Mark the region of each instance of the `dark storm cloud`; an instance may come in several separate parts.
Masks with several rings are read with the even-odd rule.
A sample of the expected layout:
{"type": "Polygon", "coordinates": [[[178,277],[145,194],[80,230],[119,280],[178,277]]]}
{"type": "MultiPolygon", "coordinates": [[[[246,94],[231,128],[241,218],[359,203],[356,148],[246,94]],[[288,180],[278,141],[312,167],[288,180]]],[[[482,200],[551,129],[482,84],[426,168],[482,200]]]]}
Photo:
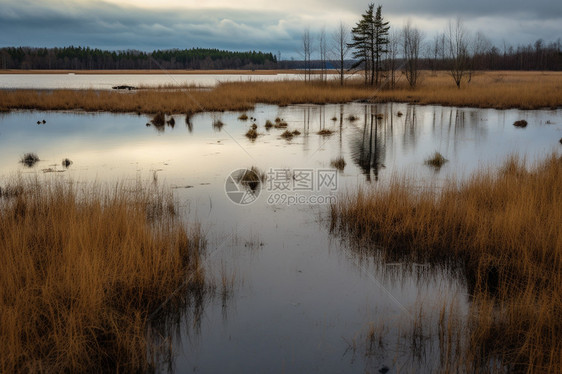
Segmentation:
{"type": "MultiPolygon", "coordinates": [[[[236,50],[248,50],[252,49],[274,52],[281,50],[284,57],[297,56],[303,29],[308,25],[314,33],[324,25],[328,30],[341,19],[349,25],[356,21],[367,6],[368,0],[312,0],[308,1],[286,0],[281,5],[265,3],[262,8],[247,6],[250,10],[243,10],[244,2],[239,0],[236,4],[240,9],[199,9],[195,10],[166,8],[148,9],[130,6],[126,7],[100,1],[76,1],[2,0],[0,7],[0,46],[48,46],[85,45],[108,49],[135,49],[146,50],[176,48],[207,47],[236,50]],[[269,10],[275,5],[277,10],[269,10]]],[[[431,37],[432,33],[442,30],[447,20],[460,15],[470,29],[483,31],[496,45],[506,40],[511,44],[530,43],[539,38],[552,41],[562,36],[562,0],[550,0],[525,1],[517,0],[484,0],[462,1],[440,0],[380,0],[385,17],[390,20],[393,27],[399,28],[405,19],[410,18],[431,37]]]]}
{"type": "Polygon", "coordinates": [[[42,2],[26,0],[22,1],[8,1],[2,8],[0,15],[0,46],[43,46],[86,45],[103,48],[116,49],[137,49],[146,50],[172,48],[208,47],[246,50],[257,49],[274,52],[278,50],[290,50],[294,48],[294,42],[300,32],[300,25],[292,24],[289,15],[280,19],[278,15],[241,11],[226,11],[214,12],[198,10],[150,10],[138,8],[124,8],[113,4],[103,3],[88,3],[82,4],[70,3],[55,7],[42,2]]]}
{"type": "MultiPolygon", "coordinates": [[[[390,13],[405,15],[433,17],[444,17],[448,18],[452,17],[461,16],[464,18],[483,17],[492,17],[511,18],[515,16],[530,19],[558,19],[562,18],[562,2],[558,0],[535,0],[533,1],[525,0],[453,0],[383,0],[373,2],[382,5],[385,12],[390,13]]],[[[352,0],[355,8],[359,11],[366,7],[366,3],[363,1],[352,0]]],[[[338,1],[334,3],[342,3],[338,1]]]]}

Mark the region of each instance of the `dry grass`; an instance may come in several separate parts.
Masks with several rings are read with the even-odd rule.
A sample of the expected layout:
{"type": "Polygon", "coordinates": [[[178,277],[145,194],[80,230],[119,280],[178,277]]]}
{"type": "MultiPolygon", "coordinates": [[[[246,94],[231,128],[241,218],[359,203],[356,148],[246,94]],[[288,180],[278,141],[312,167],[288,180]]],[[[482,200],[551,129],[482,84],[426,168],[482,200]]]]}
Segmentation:
{"type": "Polygon", "coordinates": [[[342,103],[357,100],[369,100],[375,102],[409,102],[413,103],[496,108],[515,108],[532,109],[562,106],[562,72],[487,72],[475,74],[470,84],[458,90],[453,81],[445,72],[431,73],[425,71],[423,82],[414,90],[409,89],[403,80],[399,82],[397,88],[392,90],[380,90],[363,86],[360,80],[350,81],[348,85],[341,87],[335,82],[306,83],[301,81],[254,82],[232,82],[222,83],[210,90],[193,89],[193,90],[167,88],[163,90],[153,89],[122,92],[86,90],[57,90],[45,92],[30,90],[0,91],[0,111],[15,109],[66,110],[76,109],[90,111],[164,113],[192,113],[208,111],[244,111],[252,109],[256,103],[275,104],[283,106],[292,104],[309,103],[313,104],[342,103]]]}
{"type": "Polygon", "coordinates": [[[316,133],[319,135],[324,136],[329,136],[333,134],[334,132],[333,130],[327,129],[322,129],[316,133]]]}
{"type": "Polygon", "coordinates": [[[291,140],[292,139],[294,135],[291,131],[287,130],[284,131],[286,132],[283,132],[280,136],[285,139],[287,140],[291,140]]]}
{"type": "Polygon", "coordinates": [[[425,160],[425,164],[429,165],[437,169],[441,168],[448,160],[440,153],[439,152],[435,152],[433,156],[425,160]]]}
{"type": "Polygon", "coordinates": [[[343,171],[345,167],[347,164],[344,158],[340,156],[340,157],[337,158],[331,161],[331,166],[340,171],[343,171]]]}
{"type": "Polygon", "coordinates": [[[420,262],[447,263],[463,271],[472,301],[471,313],[468,319],[469,339],[466,365],[486,366],[498,359],[514,372],[560,373],[562,366],[562,224],[562,159],[552,156],[531,171],[527,170],[522,161],[512,157],[500,171],[479,173],[460,186],[451,181],[438,193],[430,189],[416,193],[413,184],[405,180],[396,180],[386,189],[362,190],[339,199],[337,204],[332,206],[332,226],[359,243],[375,243],[381,246],[379,254],[388,261],[410,260],[420,262]]]}
{"type": "MultiPolygon", "coordinates": [[[[203,277],[199,262],[202,238],[196,229],[188,231],[176,216],[171,193],[159,189],[120,185],[109,187],[73,185],[61,181],[50,183],[33,180],[16,182],[18,193],[0,199],[0,352],[0,372],[144,372],[153,365],[149,354],[152,346],[147,336],[149,317],[173,291],[185,282],[189,290],[202,289],[203,277]]],[[[170,307],[186,299],[186,290],[171,300],[170,307]]]]}
{"type": "Polygon", "coordinates": [[[479,72],[474,74],[470,84],[463,84],[462,89],[457,89],[451,77],[445,72],[432,73],[423,71],[423,80],[417,89],[411,90],[407,88],[403,78],[398,89],[383,91],[376,97],[381,101],[409,102],[423,104],[440,104],[444,105],[503,109],[510,108],[535,109],[542,108],[552,108],[562,106],[562,72],[524,72],[499,71],[495,72],[479,72]]]}
{"type": "Polygon", "coordinates": [[[246,133],[245,136],[252,141],[254,141],[259,135],[259,134],[255,128],[251,127],[246,133]]]}
{"type": "Polygon", "coordinates": [[[20,160],[21,163],[28,167],[33,167],[36,163],[40,161],[40,160],[37,154],[33,153],[27,153],[23,155],[20,160]]]}

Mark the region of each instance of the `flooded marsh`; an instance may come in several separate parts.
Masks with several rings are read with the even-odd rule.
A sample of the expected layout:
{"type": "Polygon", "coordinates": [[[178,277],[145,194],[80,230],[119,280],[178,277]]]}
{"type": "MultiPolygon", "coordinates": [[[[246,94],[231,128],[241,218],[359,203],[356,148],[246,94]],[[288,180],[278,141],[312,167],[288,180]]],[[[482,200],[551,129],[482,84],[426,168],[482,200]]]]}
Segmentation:
{"type": "MultiPolygon", "coordinates": [[[[259,104],[252,110],[190,114],[163,117],[153,124],[154,115],[65,112],[14,111],[0,114],[0,187],[4,192],[13,178],[36,178],[40,184],[75,182],[77,187],[91,183],[148,183],[147,189],[169,186],[178,218],[187,228],[196,223],[205,239],[207,250],[200,252],[200,266],[209,282],[214,279],[222,297],[207,297],[186,307],[176,318],[159,323],[172,331],[161,343],[173,347],[170,361],[160,357],[174,372],[381,372],[430,372],[474,369],[474,362],[486,357],[484,368],[497,371],[521,370],[502,361],[513,358],[494,353],[476,355],[467,347],[479,341],[474,333],[487,333],[486,347],[492,347],[502,318],[521,311],[517,309],[497,310],[493,298],[477,291],[487,283],[482,279],[467,277],[463,263],[443,259],[438,252],[415,256],[409,251],[387,250],[391,244],[368,239],[357,242],[331,227],[331,205],[349,202],[359,188],[367,194],[385,192],[402,179],[413,182],[382,202],[405,208],[387,222],[407,217],[409,192],[438,194],[449,183],[465,183],[475,173],[490,170],[512,170],[507,185],[532,179],[532,166],[550,156],[561,156],[562,110],[501,110],[409,105],[352,103],[346,104],[276,106],[259,104]],[[234,178],[226,183],[234,171],[253,169],[258,178],[234,178]],[[520,163],[505,164],[510,155],[517,155],[529,165],[524,177],[520,163]],[[446,161],[436,168],[425,163],[438,152],[446,161]],[[20,161],[25,154],[36,154],[38,160],[30,167],[20,161]],[[257,137],[251,140],[246,136],[254,123],[257,137]],[[524,129],[512,125],[521,119],[529,123],[524,129]],[[255,192],[246,195],[244,184],[255,192]],[[486,321],[486,314],[498,319],[486,321]],[[290,141],[282,134],[291,133],[290,141]]],[[[434,248],[428,238],[415,236],[407,242],[434,248]]],[[[558,346],[536,358],[535,365],[554,357],[558,346]]],[[[555,318],[557,310],[546,308],[541,318],[555,318]]],[[[460,238],[483,240],[484,232],[460,238]]],[[[355,227],[376,226],[375,221],[367,220],[355,227]]],[[[499,283],[508,274],[498,266],[499,283]]],[[[451,196],[451,201],[464,201],[464,196],[451,196]]],[[[385,211],[374,205],[370,212],[385,211]]],[[[470,211],[475,221],[480,211],[470,211]]]]}

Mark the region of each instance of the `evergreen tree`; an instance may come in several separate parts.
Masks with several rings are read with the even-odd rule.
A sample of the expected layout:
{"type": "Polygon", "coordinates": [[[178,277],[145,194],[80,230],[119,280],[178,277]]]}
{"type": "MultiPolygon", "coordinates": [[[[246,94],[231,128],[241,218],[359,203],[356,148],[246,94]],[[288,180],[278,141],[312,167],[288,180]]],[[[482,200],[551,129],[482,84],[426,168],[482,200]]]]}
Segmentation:
{"type": "Polygon", "coordinates": [[[388,36],[390,27],[388,21],[384,21],[382,14],[382,7],[378,6],[375,14],[374,4],[370,4],[360,20],[352,30],[352,42],[348,46],[353,48],[353,57],[357,60],[353,67],[363,66],[365,73],[365,84],[378,85],[380,81],[380,73],[382,70],[382,56],[388,52],[387,47],[389,41],[388,36]]]}
{"type": "Polygon", "coordinates": [[[352,54],[356,61],[352,67],[352,69],[362,66],[364,70],[365,84],[369,82],[368,78],[369,74],[372,70],[373,55],[373,42],[374,38],[373,33],[373,27],[374,21],[373,14],[374,4],[370,4],[365,14],[363,14],[361,19],[352,30],[352,42],[347,45],[354,50],[352,54]]]}
{"type": "Polygon", "coordinates": [[[388,53],[389,35],[389,28],[390,30],[389,22],[384,20],[382,16],[382,6],[378,5],[374,21],[374,50],[375,58],[374,65],[376,74],[376,78],[375,83],[377,86],[380,82],[380,73],[382,70],[382,65],[381,61],[384,54],[388,53]]]}

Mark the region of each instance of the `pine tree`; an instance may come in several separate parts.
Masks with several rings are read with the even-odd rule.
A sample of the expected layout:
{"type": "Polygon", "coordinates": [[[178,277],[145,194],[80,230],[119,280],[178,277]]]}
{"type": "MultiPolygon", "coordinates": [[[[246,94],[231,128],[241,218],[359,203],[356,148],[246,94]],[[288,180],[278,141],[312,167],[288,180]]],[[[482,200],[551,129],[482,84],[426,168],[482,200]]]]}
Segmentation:
{"type": "Polygon", "coordinates": [[[376,77],[375,84],[378,85],[380,81],[380,73],[382,70],[382,66],[381,61],[384,54],[388,53],[389,38],[388,38],[390,26],[388,21],[384,21],[382,14],[382,6],[378,5],[374,21],[374,50],[375,58],[374,65],[376,73],[376,77]]]}
{"type": "Polygon", "coordinates": [[[370,4],[360,20],[352,30],[352,42],[348,46],[354,49],[353,56],[356,60],[353,68],[363,65],[365,72],[365,84],[378,85],[380,80],[380,73],[382,70],[382,57],[387,52],[387,46],[389,42],[388,36],[390,27],[388,21],[384,21],[382,14],[382,7],[378,6],[375,15],[374,4],[370,4]]]}
{"type": "Polygon", "coordinates": [[[361,19],[352,30],[352,42],[347,45],[353,49],[353,57],[356,61],[351,69],[363,66],[365,72],[364,76],[366,85],[368,82],[368,74],[372,66],[372,39],[373,11],[374,6],[372,3],[361,19]]]}

